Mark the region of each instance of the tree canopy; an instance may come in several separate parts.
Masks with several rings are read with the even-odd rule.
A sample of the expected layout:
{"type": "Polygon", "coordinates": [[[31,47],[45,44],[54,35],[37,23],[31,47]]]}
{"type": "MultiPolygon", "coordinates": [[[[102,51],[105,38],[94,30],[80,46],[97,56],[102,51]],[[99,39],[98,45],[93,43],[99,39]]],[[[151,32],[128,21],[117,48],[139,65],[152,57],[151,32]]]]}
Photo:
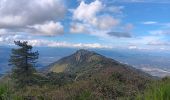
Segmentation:
{"type": "Polygon", "coordinates": [[[32,77],[36,71],[35,67],[36,65],[36,60],[38,59],[38,55],[39,55],[38,51],[34,52],[32,52],[33,47],[32,46],[27,43],[29,42],[23,41],[24,42],[18,41],[14,41],[14,42],[17,47],[12,49],[12,53],[9,60],[9,65],[12,66],[12,77],[19,86],[31,85],[33,83],[33,79],[32,77]]]}

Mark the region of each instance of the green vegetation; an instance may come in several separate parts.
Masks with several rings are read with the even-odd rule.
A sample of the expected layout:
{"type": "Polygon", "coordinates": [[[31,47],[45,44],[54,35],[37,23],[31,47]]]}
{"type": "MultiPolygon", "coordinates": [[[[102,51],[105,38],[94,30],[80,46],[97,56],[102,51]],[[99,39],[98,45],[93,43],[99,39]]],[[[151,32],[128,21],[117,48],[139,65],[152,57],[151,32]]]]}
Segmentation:
{"type": "Polygon", "coordinates": [[[139,94],[137,98],[139,100],[170,100],[170,78],[166,77],[161,80],[157,81],[156,81],[149,85],[149,86],[145,91],[143,95],[141,95],[139,94]]]}
{"type": "MultiPolygon", "coordinates": [[[[84,79],[76,81],[73,80],[77,77],[74,75],[70,75],[63,73],[49,73],[48,75],[44,76],[37,76],[36,78],[38,82],[35,84],[31,86],[26,86],[23,88],[19,88],[13,87],[16,85],[7,85],[10,87],[8,91],[11,91],[9,92],[5,92],[2,94],[8,93],[12,99],[10,99],[11,100],[15,97],[16,98],[21,98],[21,100],[24,100],[24,98],[32,98],[29,100],[71,100],[97,100],[102,99],[100,100],[107,99],[105,100],[113,99],[120,100],[118,99],[127,100],[121,98],[127,97],[133,99],[134,99],[138,92],[143,91],[138,88],[138,84],[142,84],[144,86],[146,85],[144,81],[138,82],[140,83],[133,84],[131,83],[136,81],[136,79],[131,80],[127,80],[125,75],[120,75],[120,73],[114,73],[106,74],[100,73],[92,77],[89,77],[89,79],[84,79]]],[[[12,80],[8,82],[12,83],[12,80]]],[[[8,99],[1,99],[4,100],[8,100],[8,99]]]]}
{"type": "Polygon", "coordinates": [[[8,94],[8,86],[6,85],[2,85],[1,83],[0,88],[0,100],[6,99],[8,94]]]}
{"type": "MultiPolygon", "coordinates": [[[[50,73],[53,75],[49,75],[47,79],[49,78],[51,80],[46,80],[46,82],[40,81],[41,84],[35,84],[31,86],[27,86],[24,88],[17,88],[10,84],[10,85],[5,84],[0,86],[0,95],[1,99],[0,100],[48,100],[111,100],[109,99],[118,100],[169,100],[169,90],[170,79],[164,79],[156,81],[151,82],[147,84],[142,84],[142,86],[146,86],[148,88],[143,89],[137,88],[141,86],[134,86],[134,84],[133,84],[124,78],[126,77],[119,74],[121,73],[113,73],[108,76],[102,75],[101,74],[87,80],[71,81],[66,81],[69,79],[64,79],[60,80],[63,75],[65,74],[61,73],[58,74],[54,73],[50,73]]],[[[72,77],[73,80],[76,77],[72,77]]],[[[142,83],[138,83],[136,84],[140,84],[142,83]]],[[[8,81],[11,83],[13,82],[8,81]]]]}
{"type": "Polygon", "coordinates": [[[36,71],[34,67],[35,67],[36,59],[38,59],[38,52],[32,52],[32,47],[30,44],[29,46],[27,42],[14,41],[15,45],[16,45],[20,48],[12,49],[12,54],[9,61],[9,65],[11,65],[13,67],[12,72],[12,80],[13,78],[15,82],[16,82],[18,86],[22,87],[26,85],[31,85],[33,81],[34,81],[32,77],[36,71]]]}

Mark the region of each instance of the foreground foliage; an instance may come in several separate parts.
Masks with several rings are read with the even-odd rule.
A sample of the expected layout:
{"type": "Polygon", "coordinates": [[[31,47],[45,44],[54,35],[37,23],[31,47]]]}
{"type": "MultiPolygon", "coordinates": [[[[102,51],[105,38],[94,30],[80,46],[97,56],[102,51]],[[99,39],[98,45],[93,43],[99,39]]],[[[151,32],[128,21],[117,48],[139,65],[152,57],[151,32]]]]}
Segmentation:
{"type": "Polygon", "coordinates": [[[164,78],[161,80],[154,82],[151,84],[149,86],[145,91],[143,95],[138,95],[137,99],[140,100],[170,100],[170,78],[166,77],[167,78],[164,78]]]}
{"type": "MultiPolygon", "coordinates": [[[[76,78],[74,77],[68,77],[71,75],[63,75],[64,73],[57,74],[51,73],[52,74],[47,76],[49,77],[40,76],[36,79],[40,82],[31,86],[27,86],[23,88],[18,88],[14,87],[12,80],[10,80],[6,83],[0,85],[0,100],[111,100],[109,99],[118,100],[170,100],[170,80],[169,78],[165,78],[161,80],[151,82],[149,81],[143,82],[142,80],[135,85],[136,84],[130,82],[130,81],[125,79],[125,76],[123,76],[118,73],[113,73],[109,75],[109,77],[104,76],[106,75],[98,75],[87,80],[81,80],[77,81],[71,80],[72,79],[76,78]],[[70,80],[71,81],[64,81],[63,79],[70,79],[70,80]],[[66,77],[62,79],[61,81],[61,77],[66,77]],[[42,81],[42,79],[44,80],[46,81],[42,81]],[[150,84],[145,84],[148,83],[150,84]]],[[[138,81],[134,80],[132,81],[136,82],[138,81]]]]}
{"type": "MultiPolygon", "coordinates": [[[[28,99],[31,100],[100,100],[98,99],[105,100],[112,99],[117,100],[121,99],[122,100],[126,100],[126,98],[129,98],[134,99],[136,95],[138,92],[143,90],[145,86],[148,81],[143,79],[139,79],[143,81],[141,81],[137,79],[133,79],[129,80],[125,78],[127,77],[118,73],[103,74],[98,74],[92,77],[92,76],[87,79],[86,79],[75,81],[75,75],[70,75],[63,73],[57,73],[59,74],[53,73],[49,73],[48,75],[44,76],[38,75],[33,78],[37,80],[38,81],[31,86],[27,86],[23,88],[16,88],[14,84],[16,84],[11,80],[7,81],[12,84],[8,85],[7,84],[8,88],[2,88],[3,91],[2,95],[6,95],[7,94],[10,98],[9,100],[15,100],[13,99],[20,100],[28,99]],[[132,83],[136,81],[136,84],[132,83]],[[143,88],[140,87],[143,86],[143,88]]],[[[1,99],[3,100],[7,100],[9,99],[1,99]]]]}

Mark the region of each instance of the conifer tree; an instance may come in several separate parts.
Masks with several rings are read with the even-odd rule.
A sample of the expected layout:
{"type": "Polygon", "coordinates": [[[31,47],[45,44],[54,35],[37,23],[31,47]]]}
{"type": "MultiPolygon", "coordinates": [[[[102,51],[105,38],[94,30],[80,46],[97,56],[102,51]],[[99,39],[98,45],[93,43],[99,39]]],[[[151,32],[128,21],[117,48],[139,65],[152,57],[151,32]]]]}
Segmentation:
{"type": "Polygon", "coordinates": [[[14,41],[15,45],[19,47],[12,49],[12,53],[9,61],[9,65],[12,66],[12,76],[11,74],[13,80],[15,81],[17,86],[23,87],[25,86],[32,85],[34,81],[33,78],[33,76],[36,71],[35,67],[36,61],[38,58],[38,51],[34,52],[32,52],[33,47],[30,45],[28,45],[28,42],[24,41],[25,42],[18,41],[14,41]]]}

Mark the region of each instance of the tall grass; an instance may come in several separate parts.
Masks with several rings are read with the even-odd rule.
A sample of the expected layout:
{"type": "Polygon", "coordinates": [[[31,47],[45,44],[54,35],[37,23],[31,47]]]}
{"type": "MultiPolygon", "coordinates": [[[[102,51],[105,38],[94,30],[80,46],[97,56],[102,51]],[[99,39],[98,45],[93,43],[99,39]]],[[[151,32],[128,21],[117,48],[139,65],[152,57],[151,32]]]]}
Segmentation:
{"type": "Polygon", "coordinates": [[[170,100],[170,78],[165,78],[159,81],[153,82],[146,90],[143,95],[139,95],[137,96],[137,100],[170,100]]]}
{"type": "Polygon", "coordinates": [[[8,90],[8,86],[4,84],[0,84],[0,100],[6,100],[8,96],[8,92],[10,92],[8,90]]]}

